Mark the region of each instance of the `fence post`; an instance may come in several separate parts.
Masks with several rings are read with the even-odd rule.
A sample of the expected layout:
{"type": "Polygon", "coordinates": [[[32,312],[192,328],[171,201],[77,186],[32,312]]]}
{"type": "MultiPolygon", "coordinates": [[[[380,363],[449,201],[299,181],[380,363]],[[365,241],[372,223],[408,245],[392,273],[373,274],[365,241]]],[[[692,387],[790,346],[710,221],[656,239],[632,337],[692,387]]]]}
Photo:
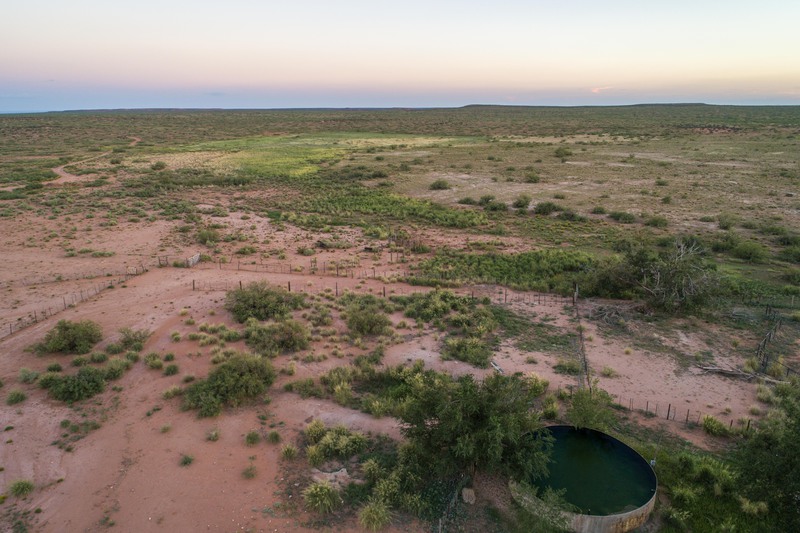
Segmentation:
{"type": "Polygon", "coordinates": [[[291,292],[291,283],[289,280],[287,283],[288,288],[288,292],[291,292]]]}
{"type": "Polygon", "coordinates": [[[192,283],[192,290],[195,291],[195,281],[193,278],[192,283]]]}

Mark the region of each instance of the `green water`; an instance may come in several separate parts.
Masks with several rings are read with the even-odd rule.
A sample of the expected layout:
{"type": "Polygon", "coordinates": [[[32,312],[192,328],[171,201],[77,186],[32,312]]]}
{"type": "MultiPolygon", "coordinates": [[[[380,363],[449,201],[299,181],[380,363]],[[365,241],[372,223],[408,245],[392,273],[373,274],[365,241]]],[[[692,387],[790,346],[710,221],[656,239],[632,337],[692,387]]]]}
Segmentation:
{"type": "Polygon", "coordinates": [[[555,439],[549,476],[533,483],[540,488],[566,489],[565,500],[581,510],[581,514],[606,515],[626,512],[640,507],[649,501],[656,489],[656,478],[649,464],[631,448],[610,436],[591,430],[577,430],[567,426],[555,426],[548,428],[555,439]]]}

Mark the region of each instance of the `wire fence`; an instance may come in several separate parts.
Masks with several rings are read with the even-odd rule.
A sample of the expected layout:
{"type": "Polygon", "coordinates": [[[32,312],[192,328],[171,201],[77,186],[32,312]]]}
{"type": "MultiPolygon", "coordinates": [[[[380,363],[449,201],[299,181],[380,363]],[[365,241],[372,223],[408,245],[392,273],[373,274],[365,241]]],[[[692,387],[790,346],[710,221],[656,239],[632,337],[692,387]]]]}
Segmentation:
{"type": "Polygon", "coordinates": [[[674,422],[690,429],[702,426],[705,416],[711,416],[723,423],[727,422],[728,430],[733,430],[734,426],[744,431],[751,431],[752,419],[730,415],[723,415],[708,413],[695,409],[687,408],[685,413],[679,408],[677,403],[667,403],[666,408],[663,403],[624,397],[619,395],[614,398],[618,408],[633,412],[637,412],[648,418],[658,418],[674,422]]]}
{"type": "MultiPolygon", "coordinates": [[[[112,276],[105,274],[102,283],[97,283],[77,291],[62,295],[57,299],[51,300],[48,304],[42,305],[32,311],[13,319],[0,330],[0,338],[4,338],[20,330],[33,325],[91,298],[104,291],[124,283],[134,277],[145,273],[148,269],[143,266],[127,267],[126,272],[112,276]]],[[[77,279],[89,279],[88,276],[77,279]]]]}
{"type": "MultiPolygon", "coordinates": [[[[568,306],[573,304],[573,298],[550,293],[510,291],[506,289],[488,285],[452,288],[448,289],[456,294],[478,298],[487,298],[493,303],[513,304],[552,305],[568,306]]],[[[416,287],[395,285],[391,286],[384,284],[379,288],[368,286],[347,287],[344,283],[340,286],[338,282],[331,283],[310,285],[286,281],[284,286],[288,291],[312,295],[330,294],[338,296],[346,292],[365,293],[381,296],[423,294],[436,289],[432,287],[422,286],[416,287]]],[[[191,285],[193,291],[218,292],[225,292],[243,288],[246,282],[239,280],[209,281],[210,280],[193,279],[191,285]]],[[[381,277],[375,278],[363,278],[383,281],[381,277]]]]}

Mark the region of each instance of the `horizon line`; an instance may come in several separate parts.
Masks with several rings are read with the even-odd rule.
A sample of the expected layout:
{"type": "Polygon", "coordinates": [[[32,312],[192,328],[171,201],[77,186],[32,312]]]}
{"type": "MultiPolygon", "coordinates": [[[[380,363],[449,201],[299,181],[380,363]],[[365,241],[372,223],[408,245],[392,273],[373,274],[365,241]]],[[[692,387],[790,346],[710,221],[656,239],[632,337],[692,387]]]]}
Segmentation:
{"type": "Polygon", "coordinates": [[[63,113],[99,113],[132,112],[202,111],[368,111],[391,110],[426,110],[447,109],[454,110],[475,107],[526,108],[562,108],[566,109],[589,108],[614,108],[637,107],[699,106],[720,107],[798,107],[800,104],[720,104],[701,102],[642,102],[627,104],[569,104],[557,105],[553,104],[543,105],[530,104],[492,103],[475,103],[458,106],[366,106],[362,107],[346,106],[272,107],[136,107],[104,108],[60,109],[17,111],[0,111],[0,115],[17,115],[63,113]]]}

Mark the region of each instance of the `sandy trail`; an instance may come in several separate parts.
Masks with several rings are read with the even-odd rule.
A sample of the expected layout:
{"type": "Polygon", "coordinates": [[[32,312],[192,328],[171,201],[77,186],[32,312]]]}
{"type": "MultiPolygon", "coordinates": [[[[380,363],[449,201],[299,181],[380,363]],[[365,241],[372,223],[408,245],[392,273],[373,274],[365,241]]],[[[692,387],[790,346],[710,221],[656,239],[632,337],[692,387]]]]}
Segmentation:
{"type": "MultiPolygon", "coordinates": [[[[107,151],[98,155],[78,161],[65,164],[51,169],[53,172],[59,176],[57,179],[47,182],[48,185],[58,185],[83,181],[82,177],[77,175],[71,174],[64,169],[69,166],[82,164],[100,159],[109,155],[113,152],[107,151]]],[[[138,137],[131,136],[132,141],[128,145],[128,147],[135,147],[142,139],[138,137]]]]}

